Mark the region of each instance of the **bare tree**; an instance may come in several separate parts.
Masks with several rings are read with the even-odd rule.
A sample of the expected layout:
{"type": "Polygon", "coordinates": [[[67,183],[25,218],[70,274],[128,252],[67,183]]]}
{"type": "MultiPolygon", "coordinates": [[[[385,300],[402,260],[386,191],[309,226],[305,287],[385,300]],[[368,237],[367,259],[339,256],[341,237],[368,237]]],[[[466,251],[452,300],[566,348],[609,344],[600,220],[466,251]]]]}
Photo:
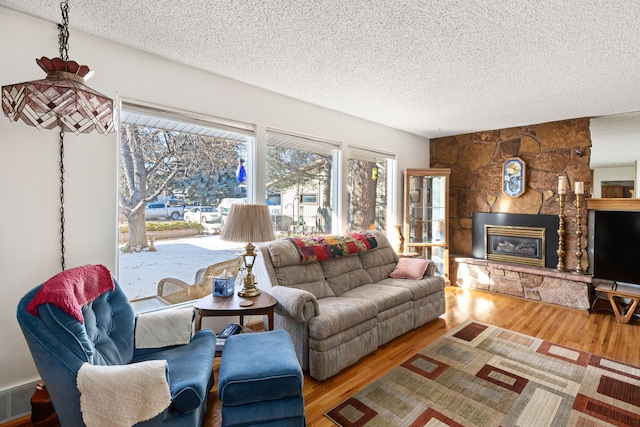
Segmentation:
{"type": "Polygon", "coordinates": [[[144,210],[146,202],[155,198],[175,176],[181,172],[180,163],[173,155],[175,151],[175,141],[164,130],[141,127],[123,123],[121,127],[121,141],[120,145],[121,165],[121,187],[119,197],[119,205],[122,213],[127,218],[129,226],[129,246],[134,248],[138,245],[143,248],[148,246],[146,234],[144,210]],[[155,182],[155,191],[149,192],[149,183],[155,182]]]}
{"type": "Polygon", "coordinates": [[[332,158],[328,157],[327,158],[323,165],[322,169],[323,181],[327,184],[322,187],[323,194],[321,198],[322,204],[318,209],[318,213],[316,219],[316,230],[321,233],[330,233],[332,228],[331,202],[332,198],[332,158]]]}
{"type": "Polygon", "coordinates": [[[181,157],[184,164],[184,173],[174,179],[173,188],[185,195],[190,202],[199,205],[211,205],[216,206],[224,197],[236,197],[240,194],[235,174],[239,160],[246,156],[245,146],[237,141],[215,138],[199,135],[187,134],[183,153],[181,157]]]}
{"type": "Polygon", "coordinates": [[[351,160],[352,164],[351,168],[352,190],[350,195],[349,212],[349,229],[354,230],[368,230],[375,228],[376,216],[377,178],[373,180],[373,172],[376,167],[376,163],[360,160],[351,160]]]}
{"type": "Polygon", "coordinates": [[[268,146],[267,151],[267,165],[268,174],[267,179],[274,189],[280,190],[323,177],[324,171],[318,168],[328,163],[330,168],[331,160],[331,156],[322,155],[299,150],[274,146],[268,146]]]}
{"type": "Polygon", "coordinates": [[[168,189],[176,193],[182,193],[199,203],[213,202],[232,192],[237,183],[234,179],[234,172],[239,156],[245,153],[241,143],[216,138],[122,123],[121,130],[120,157],[121,155],[119,207],[129,223],[129,247],[148,247],[144,210],[146,203],[154,200],[164,191],[168,189]]]}

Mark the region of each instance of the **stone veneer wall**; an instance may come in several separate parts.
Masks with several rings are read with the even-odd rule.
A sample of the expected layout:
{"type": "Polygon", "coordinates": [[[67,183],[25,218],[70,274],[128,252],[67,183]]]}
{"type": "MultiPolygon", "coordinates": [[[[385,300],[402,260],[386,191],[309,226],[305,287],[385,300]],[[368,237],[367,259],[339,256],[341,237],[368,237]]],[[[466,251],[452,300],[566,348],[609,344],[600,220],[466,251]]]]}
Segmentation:
{"type": "MultiPolygon", "coordinates": [[[[588,118],[576,119],[432,139],[430,147],[431,167],[451,168],[450,193],[450,252],[454,261],[456,256],[470,257],[472,252],[472,213],[479,212],[537,214],[558,215],[559,209],[557,193],[558,175],[566,175],[569,187],[566,197],[565,212],[565,269],[575,269],[576,261],[575,251],[576,245],[575,203],[574,182],[583,181],[586,195],[591,191],[591,175],[589,167],[591,142],[588,118]],[[518,198],[507,197],[502,191],[502,167],[505,160],[512,157],[520,157],[526,164],[526,192],[518,198]]],[[[582,212],[582,248],[587,249],[587,210],[584,202],[582,212]]],[[[451,283],[455,283],[456,263],[451,261],[451,283]]],[[[585,250],[581,259],[585,271],[588,265],[588,257],[585,250]]]]}

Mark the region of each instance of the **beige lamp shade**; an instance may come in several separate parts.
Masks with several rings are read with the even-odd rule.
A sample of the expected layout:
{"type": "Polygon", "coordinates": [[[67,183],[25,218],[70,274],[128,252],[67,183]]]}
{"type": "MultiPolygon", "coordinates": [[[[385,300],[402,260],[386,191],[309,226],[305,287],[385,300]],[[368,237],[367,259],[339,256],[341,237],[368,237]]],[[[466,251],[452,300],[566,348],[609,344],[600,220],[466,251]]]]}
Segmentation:
{"type": "Polygon", "coordinates": [[[227,220],[225,223],[221,232],[221,240],[246,243],[253,242],[255,243],[275,240],[275,235],[273,230],[273,226],[267,205],[257,204],[247,204],[237,203],[231,205],[227,220]]]}
{"type": "Polygon", "coordinates": [[[237,293],[242,297],[254,297],[260,295],[260,291],[256,286],[255,279],[252,270],[257,254],[255,251],[255,246],[250,242],[264,242],[274,240],[275,237],[269,211],[267,205],[249,204],[232,204],[226,221],[221,232],[221,239],[227,241],[247,243],[245,251],[242,255],[247,272],[244,281],[244,288],[237,293]]]}

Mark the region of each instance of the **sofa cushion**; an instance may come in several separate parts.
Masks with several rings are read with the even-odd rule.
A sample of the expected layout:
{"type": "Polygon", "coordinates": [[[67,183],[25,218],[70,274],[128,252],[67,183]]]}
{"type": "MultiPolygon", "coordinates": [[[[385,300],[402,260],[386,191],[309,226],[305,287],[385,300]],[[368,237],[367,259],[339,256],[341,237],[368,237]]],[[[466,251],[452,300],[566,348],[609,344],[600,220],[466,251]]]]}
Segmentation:
{"type": "Polygon", "coordinates": [[[269,253],[272,265],[276,268],[291,265],[301,264],[301,260],[299,252],[294,243],[286,239],[272,241],[266,244],[267,249],[269,253]]]}
{"type": "Polygon", "coordinates": [[[288,287],[304,290],[311,293],[317,298],[321,298],[330,297],[334,296],[332,289],[326,281],[322,280],[308,283],[304,283],[297,285],[292,285],[288,287]]]}
{"type": "Polygon", "coordinates": [[[345,256],[343,257],[333,258],[319,263],[325,278],[328,279],[334,278],[355,270],[362,269],[362,264],[360,258],[357,256],[345,256]]]}
{"type": "Polygon", "coordinates": [[[378,313],[382,312],[412,300],[412,294],[410,290],[399,287],[380,285],[382,284],[366,284],[348,291],[341,295],[342,298],[353,298],[367,300],[373,302],[376,306],[378,313]]]}
{"type": "Polygon", "coordinates": [[[395,251],[389,246],[384,247],[369,251],[359,254],[363,268],[371,276],[373,284],[379,281],[388,277],[390,273],[394,270],[398,261],[398,257],[395,251]]]}
{"type": "Polygon", "coordinates": [[[371,230],[370,233],[376,240],[377,242],[377,248],[382,248],[391,246],[389,241],[386,235],[382,231],[378,230],[371,230]]]}
{"type": "Polygon", "coordinates": [[[325,280],[323,270],[318,262],[317,263],[301,264],[290,265],[274,268],[275,274],[279,285],[296,288],[310,292],[317,298],[323,298],[335,295],[329,285],[325,280]]]}
{"type": "Polygon", "coordinates": [[[375,303],[365,300],[361,300],[353,298],[331,297],[318,300],[320,314],[312,318],[308,323],[309,337],[313,339],[321,340],[343,331],[364,322],[377,316],[377,309],[375,303]]]}
{"type": "Polygon", "coordinates": [[[404,279],[409,279],[418,280],[423,277],[427,269],[429,262],[427,259],[413,258],[400,258],[398,263],[395,268],[390,274],[390,277],[404,279]]]}
{"type": "Polygon", "coordinates": [[[329,285],[333,292],[334,296],[338,296],[347,291],[366,283],[372,283],[372,280],[368,273],[362,268],[362,264],[359,256],[349,256],[345,257],[340,257],[320,262],[325,277],[329,285]]]}
{"type": "Polygon", "coordinates": [[[401,287],[410,290],[412,294],[412,299],[415,301],[428,296],[444,289],[445,285],[445,279],[441,276],[426,276],[419,280],[406,279],[388,278],[383,280],[378,283],[379,285],[401,287]]]}
{"type": "Polygon", "coordinates": [[[328,283],[334,294],[334,295],[338,296],[349,290],[368,283],[372,282],[371,278],[366,271],[361,268],[327,280],[328,283]]]}

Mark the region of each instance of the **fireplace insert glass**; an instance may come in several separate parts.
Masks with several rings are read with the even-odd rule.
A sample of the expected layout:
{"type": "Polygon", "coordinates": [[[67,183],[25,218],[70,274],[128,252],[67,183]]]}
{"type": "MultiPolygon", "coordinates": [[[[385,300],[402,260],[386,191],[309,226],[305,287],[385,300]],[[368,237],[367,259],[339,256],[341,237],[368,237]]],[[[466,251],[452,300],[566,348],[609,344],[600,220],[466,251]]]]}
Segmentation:
{"type": "MultiPolygon", "coordinates": [[[[530,227],[544,229],[543,249],[539,250],[544,253],[544,264],[534,264],[550,268],[556,268],[558,261],[558,238],[557,231],[559,227],[559,220],[557,215],[496,213],[489,213],[475,212],[472,218],[472,257],[480,259],[486,259],[486,250],[487,244],[485,234],[485,226],[489,225],[494,226],[530,227]]],[[[523,257],[527,264],[531,265],[527,257],[523,257]]]]}
{"type": "Polygon", "coordinates": [[[485,225],[485,259],[519,263],[538,266],[545,266],[545,229],[537,227],[525,227],[503,226],[485,225]]]}

